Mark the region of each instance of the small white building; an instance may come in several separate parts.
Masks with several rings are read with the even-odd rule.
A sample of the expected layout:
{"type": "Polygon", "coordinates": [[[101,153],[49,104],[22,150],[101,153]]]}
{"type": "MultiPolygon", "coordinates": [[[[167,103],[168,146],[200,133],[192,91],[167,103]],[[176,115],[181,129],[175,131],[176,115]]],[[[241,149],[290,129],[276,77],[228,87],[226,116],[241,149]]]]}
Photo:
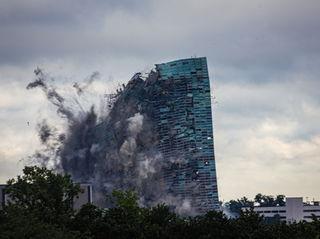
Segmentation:
{"type": "MultiPolygon", "coordinates": [[[[252,209],[259,214],[264,216],[266,218],[271,218],[278,217],[281,221],[285,221],[288,223],[303,221],[312,222],[312,213],[318,218],[320,218],[320,207],[319,202],[312,202],[304,203],[302,197],[287,197],[285,201],[285,206],[276,206],[264,207],[256,206],[252,209]]],[[[247,210],[250,208],[243,208],[243,210],[247,210]]]]}

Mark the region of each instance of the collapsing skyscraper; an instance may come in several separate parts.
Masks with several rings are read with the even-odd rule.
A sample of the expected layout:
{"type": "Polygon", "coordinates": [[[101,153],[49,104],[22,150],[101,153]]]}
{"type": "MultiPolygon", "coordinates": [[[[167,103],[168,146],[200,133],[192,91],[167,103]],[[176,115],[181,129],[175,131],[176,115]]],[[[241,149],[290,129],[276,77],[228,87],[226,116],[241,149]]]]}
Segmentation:
{"type": "Polygon", "coordinates": [[[154,98],[153,103],[159,141],[159,148],[165,160],[168,160],[180,158],[182,163],[165,170],[164,176],[167,186],[168,192],[190,200],[198,212],[204,212],[210,210],[217,209],[219,204],[218,197],[214,152],[210,86],[206,58],[190,58],[156,65],[156,69],[159,74],[159,90],[161,93],[154,98]]]}
{"type": "Polygon", "coordinates": [[[151,72],[145,80],[139,72],[121,89],[113,97],[114,102],[106,119],[95,128],[99,137],[95,137],[95,144],[99,144],[101,156],[92,155],[90,160],[86,157],[85,167],[88,171],[87,175],[95,175],[95,181],[99,183],[100,189],[104,194],[116,189],[126,190],[131,189],[137,191],[142,205],[149,206],[163,202],[171,206],[179,213],[192,215],[218,209],[219,206],[214,153],[210,86],[206,58],[190,58],[156,65],[156,69],[151,72]],[[95,172],[96,168],[104,170],[95,172]]]}
{"type": "Polygon", "coordinates": [[[45,123],[39,125],[39,135],[45,147],[43,152],[36,151],[34,158],[44,165],[49,164],[61,171],[71,174],[74,181],[90,183],[93,187],[93,203],[104,207],[113,206],[105,201],[106,195],[110,195],[113,190],[134,190],[138,194],[140,206],[153,206],[159,203],[164,203],[171,206],[178,213],[188,215],[195,215],[219,208],[214,152],[210,86],[206,58],[190,58],[156,65],[156,69],[151,71],[146,78],[140,73],[135,74],[130,81],[115,93],[109,95],[105,114],[99,118],[92,106],[89,111],[81,111],[81,115],[75,114],[65,103],[65,99],[51,86],[47,84],[46,75],[40,70],[36,70],[36,80],[28,85],[28,89],[40,87],[57,109],[58,114],[67,121],[67,130],[59,134],[45,123]]]}

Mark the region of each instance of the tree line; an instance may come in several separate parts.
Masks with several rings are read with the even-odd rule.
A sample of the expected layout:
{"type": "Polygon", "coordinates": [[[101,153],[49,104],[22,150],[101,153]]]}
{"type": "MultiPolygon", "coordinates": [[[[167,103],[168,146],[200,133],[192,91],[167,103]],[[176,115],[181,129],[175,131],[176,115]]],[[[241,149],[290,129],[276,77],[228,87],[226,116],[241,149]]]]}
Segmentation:
{"type": "MultiPolygon", "coordinates": [[[[171,211],[167,205],[160,204],[150,208],[140,207],[135,193],[131,191],[114,191],[110,197],[114,202],[114,207],[105,209],[89,204],[84,205],[80,210],[73,210],[72,203],[74,198],[80,191],[79,185],[73,183],[70,176],[57,174],[50,170],[34,166],[24,168],[23,175],[9,181],[5,191],[10,195],[10,202],[0,210],[0,239],[22,239],[27,238],[38,239],[62,239],[66,238],[71,239],[77,238],[82,239],[103,239],[150,238],[154,239],[161,238],[179,238],[183,239],[206,238],[285,238],[320,238],[320,221],[315,218],[313,222],[301,222],[288,225],[279,221],[271,223],[267,223],[264,218],[251,210],[245,211],[238,211],[239,216],[235,218],[228,218],[223,212],[211,211],[203,215],[191,217],[181,216],[171,211]]],[[[272,202],[280,205],[284,201],[277,197],[272,202]]],[[[240,202],[244,204],[253,202],[241,198],[240,202]]],[[[262,203],[266,203],[266,198],[260,197],[262,203]]]]}
{"type": "Polygon", "coordinates": [[[246,197],[242,197],[241,199],[233,200],[228,201],[225,205],[228,210],[236,216],[239,216],[240,212],[245,208],[252,208],[255,206],[268,207],[281,206],[285,206],[285,195],[276,195],[275,197],[271,195],[264,195],[260,193],[254,197],[254,200],[250,200],[246,197]]]}

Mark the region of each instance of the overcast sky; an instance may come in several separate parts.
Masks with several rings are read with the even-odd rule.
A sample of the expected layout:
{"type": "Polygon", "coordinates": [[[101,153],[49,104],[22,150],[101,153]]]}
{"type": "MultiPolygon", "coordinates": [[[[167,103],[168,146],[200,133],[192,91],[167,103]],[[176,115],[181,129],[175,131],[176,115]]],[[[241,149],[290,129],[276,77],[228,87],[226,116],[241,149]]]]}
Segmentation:
{"type": "Polygon", "coordinates": [[[320,79],[320,4],[319,0],[174,0],[50,0],[0,0],[0,184],[20,172],[23,165],[19,160],[32,153],[39,144],[35,131],[36,123],[48,114],[48,105],[40,91],[28,91],[24,88],[33,78],[33,69],[39,66],[51,74],[63,78],[65,83],[83,79],[96,70],[102,74],[95,87],[101,92],[109,92],[117,82],[126,82],[135,72],[148,69],[157,63],[194,56],[207,56],[212,86],[216,99],[214,106],[214,127],[216,159],[220,200],[227,200],[245,195],[251,197],[257,193],[282,194],[320,199],[320,79]]]}

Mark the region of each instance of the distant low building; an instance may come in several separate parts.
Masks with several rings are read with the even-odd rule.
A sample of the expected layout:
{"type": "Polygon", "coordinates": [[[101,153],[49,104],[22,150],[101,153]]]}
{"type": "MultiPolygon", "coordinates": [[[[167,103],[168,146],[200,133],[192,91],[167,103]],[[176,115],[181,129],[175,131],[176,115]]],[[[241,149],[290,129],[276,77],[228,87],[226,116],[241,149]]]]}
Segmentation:
{"type": "Polygon", "coordinates": [[[2,209],[5,204],[7,204],[8,199],[8,195],[5,194],[5,190],[4,190],[6,186],[7,185],[1,184],[0,187],[0,209],[2,209]]]}
{"type": "MultiPolygon", "coordinates": [[[[92,185],[90,184],[81,183],[80,185],[81,191],[75,198],[74,196],[73,204],[73,208],[76,210],[80,209],[84,204],[88,203],[92,203],[92,185]]],[[[10,201],[10,197],[9,195],[5,193],[5,189],[6,185],[2,184],[0,186],[0,209],[1,209],[10,201]]]]}
{"type": "Polygon", "coordinates": [[[73,204],[73,208],[76,210],[80,209],[84,204],[91,203],[93,202],[92,191],[92,185],[90,184],[86,184],[82,183],[81,185],[80,183],[80,187],[82,191],[83,192],[79,193],[75,198],[74,196],[73,204]]]}
{"type": "MultiPolygon", "coordinates": [[[[287,197],[286,200],[285,206],[270,206],[264,207],[256,206],[252,209],[259,214],[264,216],[267,219],[278,219],[282,221],[287,221],[285,222],[289,223],[304,221],[311,222],[314,214],[315,218],[320,218],[320,207],[319,202],[307,202],[309,203],[303,202],[303,197],[287,197]]],[[[244,208],[241,210],[247,210],[250,208],[244,208]]]]}

